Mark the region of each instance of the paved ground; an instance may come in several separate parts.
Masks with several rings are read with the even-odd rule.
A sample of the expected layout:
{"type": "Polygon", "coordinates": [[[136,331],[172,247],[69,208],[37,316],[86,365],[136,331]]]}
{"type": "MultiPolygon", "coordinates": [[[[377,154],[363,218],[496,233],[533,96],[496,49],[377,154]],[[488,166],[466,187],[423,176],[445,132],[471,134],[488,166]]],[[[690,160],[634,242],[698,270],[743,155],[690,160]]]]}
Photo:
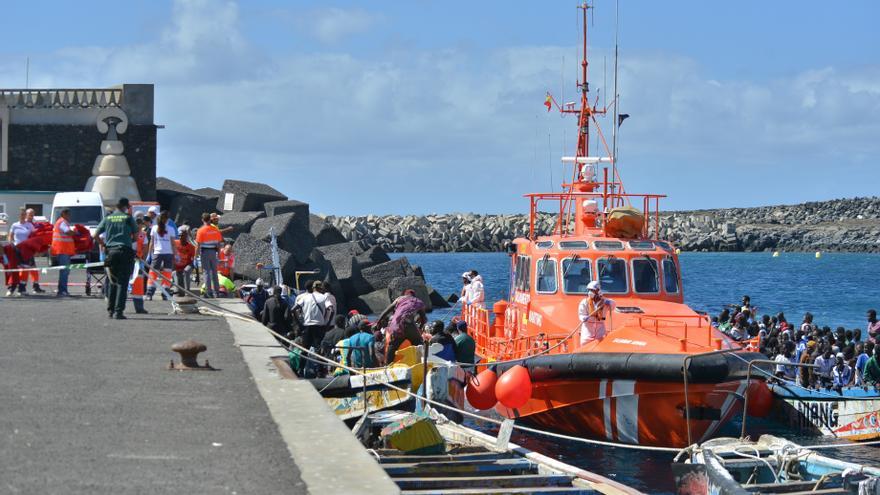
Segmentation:
{"type": "MultiPolygon", "coordinates": [[[[162,314],[170,307],[158,301],[147,304],[153,314],[120,321],[106,319],[103,299],[78,297],[60,300],[50,297],[0,298],[0,466],[0,493],[191,493],[305,493],[305,487],[295,464],[251,378],[224,320],[197,315],[183,319],[162,314]],[[175,354],[169,350],[172,343],[189,338],[196,339],[209,347],[204,355],[219,372],[171,372],[164,369],[175,354]]],[[[82,294],[82,288],[71,288],[71,293],[82,294]]]]}

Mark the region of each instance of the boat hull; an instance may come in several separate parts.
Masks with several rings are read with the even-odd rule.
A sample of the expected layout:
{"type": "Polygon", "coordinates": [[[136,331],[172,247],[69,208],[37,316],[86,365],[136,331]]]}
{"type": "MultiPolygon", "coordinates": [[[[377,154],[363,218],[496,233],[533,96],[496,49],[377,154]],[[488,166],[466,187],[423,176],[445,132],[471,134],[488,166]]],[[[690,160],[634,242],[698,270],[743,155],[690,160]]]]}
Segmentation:
{"type": "Polygon", "coordinates": [[[841,391],[809,389],[789,384],[783,386],[774,384],[769,387],[776,398],[776,414],[791,426],[805,432],[856,441],[868,441],[880,438],[880,395],[876,391],[852,387],[841,391]]]}
{"type": "Polygon", "coordinates": [[[521,419],[540,428],[582,437],[634,444],[674,447],[683,447],[710,437],[716,433],[720,427],[742,411],[743,397],[747,390],[746,379],[734,379],[719,383],[698,383],[688,385],[688,403],[690,407],[690,441],[685,413],[684,387],[682,382],[620,379],[554,379],[533,383],[533,391],[529,402],[519,409],[509,409],[499,404],[495,410],[504,417],[521,419]]]}

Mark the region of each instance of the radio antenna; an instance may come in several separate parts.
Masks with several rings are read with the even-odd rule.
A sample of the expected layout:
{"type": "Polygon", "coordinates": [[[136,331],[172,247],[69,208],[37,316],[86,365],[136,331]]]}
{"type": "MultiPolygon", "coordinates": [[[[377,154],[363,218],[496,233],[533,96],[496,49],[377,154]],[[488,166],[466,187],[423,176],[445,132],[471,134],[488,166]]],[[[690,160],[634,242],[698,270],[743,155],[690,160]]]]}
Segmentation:
{"type": "Polygon", "coordinates": [[[618,124],[619,102],[618,83],[619,33],[619,0],[617,0],[615,7],[615,42],[614,65],[614,95],[612,104],[614,108],[613,115],[612,126],[612,184],[611,186],[612,192],[616,192],[617,184],[617,174],[616,170],[617,160],[617,138],[619,123],[618,124]]]}

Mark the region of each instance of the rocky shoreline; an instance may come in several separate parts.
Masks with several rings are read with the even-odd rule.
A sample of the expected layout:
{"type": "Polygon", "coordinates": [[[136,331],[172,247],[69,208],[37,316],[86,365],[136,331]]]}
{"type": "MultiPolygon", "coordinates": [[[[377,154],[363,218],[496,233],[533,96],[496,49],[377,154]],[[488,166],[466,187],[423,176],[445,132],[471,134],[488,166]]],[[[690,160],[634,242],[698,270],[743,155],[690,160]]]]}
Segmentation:
{"type": "MultiPolygon", "coordinates": [[[[762,207],[660,212],[661,237],[672,241],[684,251],[811,251],[880,252],[880,196],[762,207]]],[[[493,215],[465,213],[459,214],[406,215],[328,216],[324,219],[342,234],[346,240],[379,247],[388,252],[484,252],[503,251],[505,243],[528,232],[528,217],[524,214],[493,215]]],[[[535,229],[540,233],[550,232],[554,225],[554,217],[541,214],[535,229]]]]}

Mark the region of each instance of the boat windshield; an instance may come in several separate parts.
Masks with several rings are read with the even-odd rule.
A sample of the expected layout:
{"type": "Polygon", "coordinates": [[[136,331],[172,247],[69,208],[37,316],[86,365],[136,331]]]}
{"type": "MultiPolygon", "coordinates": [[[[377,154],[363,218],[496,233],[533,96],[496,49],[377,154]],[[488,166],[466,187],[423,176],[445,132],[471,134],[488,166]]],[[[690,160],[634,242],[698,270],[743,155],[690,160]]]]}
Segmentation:
{"type": "Polygon", "coordinates": [[[571,258],[567,258],[562,261],[563,282],[563,289],[565,293],[572,294],[587,294],[587,286],[590,282],[592,278],[591,273],[591,263],[589,259],[571,258]]]}
{"type": "Polygon", "coordinates": [[[662,267],[663,265],[664,288],[667,293],[679,293],[679,288],[678,275],[675,263],[671,257],[666,257],[663,261],[662,267]]]}
{"type": "Polygon", "coordinates": [[[608,293],[624,293],[628,292],[627,275],[627,268],[625,260],[618,258],[603,258],[596,261],[602,291],[608,293]]]}
{"type": "Polygon", "coordinates": [[[638,293],[659,293],[658,269],[656,260],[648,257],[632,260],[633,268],[634,290],[638,293]]]}

